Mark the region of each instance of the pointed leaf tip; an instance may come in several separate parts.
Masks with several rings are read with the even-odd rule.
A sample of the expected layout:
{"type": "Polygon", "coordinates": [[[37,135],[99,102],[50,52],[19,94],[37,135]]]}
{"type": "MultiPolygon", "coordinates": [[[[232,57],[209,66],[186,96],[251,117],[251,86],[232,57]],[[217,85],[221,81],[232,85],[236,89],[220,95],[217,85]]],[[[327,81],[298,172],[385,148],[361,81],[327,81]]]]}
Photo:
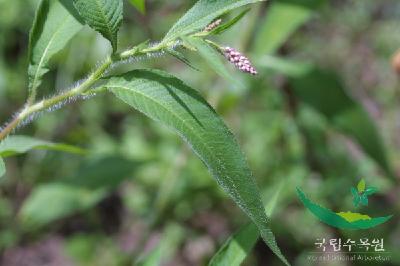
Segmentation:
{"type": "Polygon", "coordinates": [[[274,253],[288,266],[288,263],[278,247],[274,236],[269,226],[268,220],[261,199],[259,191],[248,165],[240,148],[233,135],[222,120],[208,103],[203,99],[199,93],[185,84],[180,80],[163,71],[149,70],[135,70],[120,76],[112,77],[106,80],[105,86],[121,100],[153,119],[175,130],[189,145],[205,164],[218,183],[232,198],[239,207],[247,214],[257,227],[263,239],[274,253]]]}

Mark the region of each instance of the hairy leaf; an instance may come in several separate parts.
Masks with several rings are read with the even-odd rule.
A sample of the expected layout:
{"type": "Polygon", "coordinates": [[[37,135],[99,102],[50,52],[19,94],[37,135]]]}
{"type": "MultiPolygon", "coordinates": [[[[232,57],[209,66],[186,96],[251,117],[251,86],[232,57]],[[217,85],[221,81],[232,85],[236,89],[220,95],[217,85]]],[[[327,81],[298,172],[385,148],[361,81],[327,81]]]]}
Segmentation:
{"type": "Polygon", "coordinates": [[[73,153],[83,154],[86,152],[81,149],[74,146],[63,144],[59,144],[41,140],[26,136],[22,136],[12,135],[0,143],[0,156],[5,157],[13,156],[13,155],[25,153],[32,149],[41,150],[53,150],[66,152],[73,153]]]}
{"type": "Polygon", "coordinates": [[[213,48],[201,38],[191,37],[184,37],[183,40],[188,43],[192,46],[196,48],[199,53],[213,69],[216,73],[230,81],[235,83],[237,82],[227,70],[221,59],[221,54],[220,54],[213,48]]]}
{"type": "Polygon", "coordinates": [[[94,29],[99,32],[107,39],[111,42],[114,52],[116,52],[118,43],[118,33],[123,17],[123,0],[73,0],[75,6],[80,14],[88,25],[94,29]]]}
{"type": "Polygon", "coordinates": [[[130,3],[138,10],[143,14],[145,14],[146,9],[145,6],[145,0],[129,0],[130,3]]]}
{"type": "Polygon", "coordinates": [[[224,13],[239,7],[252,3],[258,2],[263,0],[199,0],[182,18],[177,21],[165,36],[164,41],[169,41],[174,39],[202,29],[205,27],[213,20],[224,13]]]}
{"type": "Polygon", "coordinates": [[[41,83],[43,75],[47,73],[49,60],[58,52],[65,47],[68,42],[83,26],[80,20],[79,16],[69,0],[42,0],[38,8],[30,34],[29,49],[29,67],[28,71],[29,81],[29,89],[31,93],[37,89],[41,83]]]}
{"type": "Polygon", "coordinates": [[[292,33],[310,19],[315,9],[321,5],[326,0],[307,0],[301,1],[284,0],[273,2],[266,15],[265,19],[261,24],[261,26],[256,38],[254,48],[256,55],[268,54],[272,54],[287,40],[292,33]]]}
{"type": "Polygon", "coordinates": [[[4,176],[4,175],[6,171],[5,165],[3,160],[0,156],[0,177],[4,176]]]}
{"type": "Polygon", "coordinates": [[[120,76],[110,78],[104,85],[120,99],[151,118],[173,129],[186,141],[205,164],[219,184],[234,200],[258,227],[264,240],[275,254],[281,258],[286,264],[287,262],[277,246],[274,235],[269,228],[269,223],[262,204],[260,194],[251,172],[243,155],[233,135],[208,103],[194,90],[178,79],[162,71],[148,70],[136,70],[120,76]]]}

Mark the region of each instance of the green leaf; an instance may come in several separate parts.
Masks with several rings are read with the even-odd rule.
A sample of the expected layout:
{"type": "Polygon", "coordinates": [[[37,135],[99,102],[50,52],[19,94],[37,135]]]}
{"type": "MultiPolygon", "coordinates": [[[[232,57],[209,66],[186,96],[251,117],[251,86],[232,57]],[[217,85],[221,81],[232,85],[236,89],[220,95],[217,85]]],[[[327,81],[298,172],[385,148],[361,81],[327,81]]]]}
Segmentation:
{"type": "Polygon", "coordinates": [[[219,184],[233,199],[258,227],[264,240],[274,253],[283,261],[288,264],[278,247],[273,234],[269,228],[269,222],[264,210],[258,188],[246,161],[233,135],[213,109],[197,92],[178,79],[162,71],[148,70],[136,70],[120,76],[110,78],[104,85],[120,99],[151,118],[175,130],[190,146],[205,164],[219,184]]]}
{"type": "Polygon", "coordinates": [[[221,60],[221,55],[212,47],[202,39],[201,38],[193,37],[183,37],[183,40],[186,42],[190,45],[196,48],[199,53],[216,73],[230,81],[234,83],[238,83],[237,82],[227,70],[225,65],[221,60]]]}
{"type": "Polygon", "coordinates": [[[315,9],[319,7],[325,0],[306,0],[302,1],[290,0],[283,0],[279,1],[274,1],[268,10],[265,19],[261,24],[260,30],[256,35],[257,37],[255,41],[254,50],[257,55],[268,54],[272,54],[286,41],[293,32],[310,19],[315,9]]]}
{"type": "Polygon", "coordinates": [[[177,51],[173,49],[166,49],[165,51],[172,56],[176,58],[188,66],[197,71],[199,70],[191,64],[188,59],[186,59],[184,55],[178,51],[177,51]]]}
{"type": "MultiPolygon", "coordinates": [[[[259,237],[259,233],[256,226],[252,222],[242,227],[240,230],[227,240],[210,261],[209,266],[240,266],[251,251],[256,243],[259,237]]],[[[277,203],[279,195],[286,182],[282,182],[276,190],[272,198],[269,202],[267,208],[267,214],[270,216],[277,203]]]]}
{"type": "Polygon", "coordinates": [[[358,196],[358,192],[356,188],[352,187],[351,188],[351,192],[354,197],[358,196]]]}
{"type": "Polygon", "coordinates": [[[210,32],[210,34],[221,34],[232,27],[233,26],[243,18],[247,13],[250,9],[248,8],[243,11],[238,15],[231,20],[226,23],[223,24],[217,27],[210,32]]]}
{"type": "Polygon", "coordinates": [[[314,67],[309,69],[304,75],[291,79],[291,83],[294,90],[295,95],[305,103],[312,107],[327,118],[335,128],[351,137],[363,148],[364,152],[377,162],[384,171],[393,179],[392,170],[387,159],[384,145],[382,140],[374,123],[362,106],[350,97],[347,92],[341,81],[336,74],[331,72],[314,67]]]}
{"type": "Polygon", "coordinates": [[[0,177],[4,176],[4,175],[6,171],[5,165],[3,160],[0,156],[0,177]]]}
{"type": "Polygon", "coordinates": [[[31,94],[35,92],[42,82],[42,77],[49,71],[48,66],[49,60],[58,52],[63,49],[68,42],[83,26],[80,20],[79,16],[69,0],[42,0],[37,10],[32,29],[31,28],[29,43],[29,66],[28,70],[29,82],[29,89],[31,94]]]}
{"type": "Polygon", "coordinates": [[[359,144],[366,154],[376,161],[389,177],[394,178],[393,172],[387,158],[386,151],[381,137],[374,123],[362,106],[349,96],[346,89],[339,78],[335,73],[325,70],[320,69],[314,65],[306,63],[301,63],[270,56],[263,56],[258,62],[258,66],[274,70],[290,77],[290,83],[294,89],[295,95],[302,101],[312,107],[327,118],[335,128],[353,138],[359,144]]]}
{"type": "Polygon", "coordinates": [[[365,194],[360,197],[362,205],[367,206],[368,204],[368,199],[366,195],[365,194]]]}
{"type": "Polygon", "coordinates": [[[364,192],[366,185],[365,180],[363,179],[361,179],[357,185],[357,189],[359,193],[360,193],[364,192]]]}
{"type": "Polygon", "coordinates": [[[365,192],[365,195],[369,196],[377,192],[378,190],[377,188],[373,187],[369,187],[365,190],[364,194],[365,192]]]}
{"type": "Polygon", "coordinates": [[[207,26],[213,20],[224,13],[239,7],[252,3],[259,2],[265,0],[217,0],[219,1],[211,0],[199,0],[182,18],[178,20],[168,32],[164,38],[163,42],[167,42],[179,37],[192,33],[196,31],[201,30],[207,26]]]}
{"type": "Polygon", "coordinates": [[[264,68],[270,71],[270,70],[286,75],[286,76],[294,78],[303,76],[308,73],[310,69],[314,67],[312,64],[290,60],[279,57],[268,55],[263,55],[265,56],[257,57],[255,60],[258,68],[264,68]]]}
{"type": "Polygon", "coordinates": [[[22,222],[27,226],[38,227],[43,226],[49,223],[75,213],[86,210],[92,207],[105,197],[107,194],[124,180],[132,173],[136,165],[130,161],[123,158],[115,157],[106,157],[104,158],[97,158],[85,163],[73,176],[62,179],[56,183],[49,183],[35,187],[33,191],[25,201],[19,214],[22,222]]]}
{"type": "Polygon", "coordinates": [[[256,243],[259,237],[259,233],[255,225],[251,223],[243,227],[236,233],[232,237],[228,239],[215,255],[214,255],[209,264],[209,266],[240,266],[244,260],[248,255],[251,251],[256,243]]]}
{"type": "Polygon", "coordinates": [[[57,183],[41,185],[36,187],[32,193],[25,201],[19,214],[22,222],[25,226],[32,227],[37,227],[42,226],[48,223],[64,217],[73,213],[87,209],[91,207],[104,197],[104,191],[100,190],[93,191],[83,188],[76,187],[65,184],[57,183]]]}
{"type": "Polygon", "coordinates": [[[64,183],[78,187],[95,190],[104,188],[111,189],[117,187],[122,181],[126,179],[133,170],[137,167],[138,163],[133,162],[120,157],[102,157],[93,159],[87,162],[77,171],[75,175],[60,180],[64,183]]]}
{"type": "Polygon", "coordinates": [[[69,145],[63,144],[59,144],[46,141],[40,140],[30,137],[24,136],[12,135],[0,143],[0,156],[5,157],[13,156],[13,155],[25,153],[32,149],[41,150],[52,150],[73,153],[81,154],[85,154],[85,151],[83,149],[69,145]]]}
{"type": "Polygon", "coordinates": [[[83,18],[88,25],[103,35],[107,39],[111,42],[114,52],[118,51],[117,50],[118,42],[118,33],[123,17],[123,0],[73,0],[75,6],[79,13],[83,18]]]}
{"type": "Polygon", "coordinates": [[[145,0],[129,0],[130,3],[139,11],[143,14],[145,14],[146,9],[145,6],[145,0]]]}
{"type": "Polygon", "coordinates": [[[357,195],[353,197],[353,205],[356,207],[358,207],[359,203],[360,203],[361,197],[358,195],[357,195]]]}

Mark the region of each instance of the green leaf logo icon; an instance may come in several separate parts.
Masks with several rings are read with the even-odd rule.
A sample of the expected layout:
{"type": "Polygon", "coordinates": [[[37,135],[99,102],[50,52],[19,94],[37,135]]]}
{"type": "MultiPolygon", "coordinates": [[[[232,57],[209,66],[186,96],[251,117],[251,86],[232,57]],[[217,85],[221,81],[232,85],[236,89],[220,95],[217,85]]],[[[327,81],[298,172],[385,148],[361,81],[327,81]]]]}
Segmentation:
{"type": "Polygon", "coordinates": [[[357,189],[359,193],[363,193],[365,189],[366,185],[365,180],[363,179],[361,179],[357,186],[357,189]]]}

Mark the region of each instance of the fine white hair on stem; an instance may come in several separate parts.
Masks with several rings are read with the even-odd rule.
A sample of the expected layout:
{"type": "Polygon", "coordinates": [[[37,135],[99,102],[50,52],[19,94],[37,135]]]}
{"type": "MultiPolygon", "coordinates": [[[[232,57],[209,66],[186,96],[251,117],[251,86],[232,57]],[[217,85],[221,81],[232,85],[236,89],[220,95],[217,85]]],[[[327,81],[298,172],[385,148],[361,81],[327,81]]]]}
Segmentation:
{"type": "MultiPolygon", "coordinates": [[[[79,100],[87,100],[97,95],[94,93],[89,93],[91,94],[74,95],[76,96],[69,97],[64,100],[53,105],[44,110],[36,112],[30,115],[29,116],[22,120],[16,129],[22,128],[22,127],[26,126],[43,115],[43,114],[51,112],[56,111],[67,105],[71,104],[79,100]]],[[[20,112],[16,114],[15,113],[14,118],[19,116],[20,112]]]]}
{"type": "MultiPolygon", "coordinates": [[[[173,44],[166,48],[156,52],[148,52],[144,54],[130,56],[129,58],[122,60],[119,61],[112,64],[105,74],[107,74],[113,69],[121,65],[130,64],[131,64],[151,59],[155,58],[159,58],[164,56],[167,54],[166,51],[168,49],[176,50],[175,49],[182,45],[182,41],[178,40],[173,43],[173,44]]],[[[159,42],[152,42],[149,44],[149,48],[155,47],[155,46],[159,45],[159,42]]]]}

